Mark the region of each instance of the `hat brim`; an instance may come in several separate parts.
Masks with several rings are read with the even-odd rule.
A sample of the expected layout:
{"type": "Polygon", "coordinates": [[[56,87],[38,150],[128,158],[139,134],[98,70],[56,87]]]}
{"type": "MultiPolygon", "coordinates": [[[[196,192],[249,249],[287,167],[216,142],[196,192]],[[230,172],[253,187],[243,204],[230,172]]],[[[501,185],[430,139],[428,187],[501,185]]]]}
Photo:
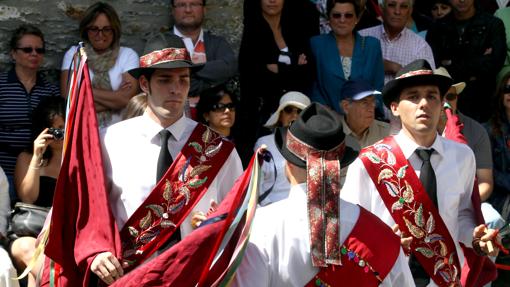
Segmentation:
{"type": "Polygon", "coordinates": [[[279,106],[277,110],[271,115],[264,125],[264,127],[269,128],[275,127],[278,123],[279,118],[282,111],[285,107],[289,106],[293,106],[298,108],[302,110],[306,108],[307,106],[300,102],[294,101],[289,101],[279,106]]]}
{"type": "Polygon", "coordinates": [[[392,80],[385,85],[382,92],[384,104],[389,108],[392,102],[397,102],[401,91],[405,88],[414,86],[425,85],[431,85],[438,86],[440,93],[441,99],[448,90],[452,84],[452,80],[445,76],[434,74],[428,74],[426,75],[422,75],[412,76],[405,78],[392,80]]]}
{"type": "MultiPolygon", "coordinates": [[[[286,143],[286,137],[288,128],[284,127],[280,127],[276,129],[274,134],[276,146],[284,158],[291,163],[299,167],[306,169],[306,161],[304,161],[299,158],[287,149],[286,143]]],[[[351,164],[357,157],[358,153],[350,147],[346,145],[343,157],[340,161],[341,169],[351,164]]]]}
{"type": "Polygon", "coordinates": [[[170,61],[156,64],[150,67],[141,68],[143,67],[141,67],[129,70],[128,73],[132,76],[137,79],[142,75],[143,75],[149,71],[156,69],[165,69],[186,68],[190,68],[192,72],[196,72],[200,70],[205,65],[201,64],[194,64],[190,61],[184,60],[177,60],[173,61],[170,61]]]}

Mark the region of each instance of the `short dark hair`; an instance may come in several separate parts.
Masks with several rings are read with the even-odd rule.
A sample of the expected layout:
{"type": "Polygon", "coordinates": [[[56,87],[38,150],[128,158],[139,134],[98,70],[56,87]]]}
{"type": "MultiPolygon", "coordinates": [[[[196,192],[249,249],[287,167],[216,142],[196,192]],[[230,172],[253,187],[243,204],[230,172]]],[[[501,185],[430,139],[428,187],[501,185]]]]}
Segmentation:
{"type": "MultiPolygon", "coordinates": [[[[32,131],[32,145],[30,150],[26,150],[30,153],[34,152],[33,151],[33,142],[45,128],[51,127],[53,120],[58,116],[62,117],[65,121],[66,108],[65,105],[65,101],[62,97],[56,96],[43,97],[37,106],[32,113],[32,124],[33,122],[32,131]]],[[[52,156],[52,152],[50,148],[47,148],[43,155],[43,159],[50,159],[52,156]]]]}
{"type": "Polygon", "coordinates": [[[328,0],[326,5],[327,17],[329,18],[331,12],[336,3],[341,3],[339,4],[348,3],[353,4],[356,16],[357,17],[359,17],[361,12],[360,3],[359,5],[359,0],[328,0]]]}
{"type": "MultiPolygon", "coordinates": [[[[175,0],[171,0],[170,3],[171,1],[171,6],[174,7],[174,4],[175,0]]],[[[202,0],[203,7],[204,6],[206,6],[206,0],[202,0]]]]}
{"type": "Polygon", "coordinates": [[[104,14],[109,20],[111,26],[113,30],[114,34],[112,46],[116,46],[120,45],[121,29],[121,25],[119,17],[117,13],[114,8],[110,5],[106,3],[102,2],[96,2],[96,3],[88,7],[79,25],[79,32],[80,38],[87,42],[89,42],[87,30],[89,24],[95,20],[100,14],[104,14]]]}
{"type": "Polygon", "coordinates": [[[35,26],[30,24],[22,24],[17,28],[13,31],[10,42],[10,49],[11,51],[15,50],[18,46],[18,42],[26,35],[31,35],[39,37],[43,43],[43,49],[45,45],[44,37],[43,34],[41,30],[35,26]]]}

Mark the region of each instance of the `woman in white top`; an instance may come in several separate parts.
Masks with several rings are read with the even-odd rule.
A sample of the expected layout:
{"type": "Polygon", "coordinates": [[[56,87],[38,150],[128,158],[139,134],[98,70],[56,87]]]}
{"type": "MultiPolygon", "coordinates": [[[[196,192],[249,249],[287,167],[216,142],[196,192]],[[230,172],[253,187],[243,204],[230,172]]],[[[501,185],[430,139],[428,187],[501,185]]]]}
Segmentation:
{"type": "MultiPolygon", "coordinates": [[[[130,48],[120,46],[121,26],[119,18],[113,7],[103,2],[98,2],[89,7],[79,25],[80,38],[85,42],[85,51],[88,57],[89,70],[91,77],[96,110],[100,127],[105,127],[121,120],[120,111],[125,108],[128,102],[138,91],[138,82],[126,71],[139,67],[139,58],[136,52],[130,48]]],[[[67,95],[67,88],[69,72],[72,68],[73,57],[78,47],[74,46],[68,50],[63,59],[61,77],[61,90],[63,95],[67,95]]]]}
{"type": "MultiPolygon", "coordinates": [[[[290,189],[290,185],[285,175],[284,166],[285,160],[277,148],[275,143],[274,134],[270,134],[259,138],[255,145],[255,150],[264,144],[267,146],[267,150],[272,154],[273,161],[266,162],[263,166],[263,181],[260,189],[259,204],[264,206],[277,201],[287,198],[290,189]]],[[[300,92],[292,91],[283,95],[280,100],[278,109],[274,112],[264,126],[268,128],[274,129],[281,126],[288,127],[292,121],[296,120],[300,112],[311,103],[309,98],[300,92]]]]}

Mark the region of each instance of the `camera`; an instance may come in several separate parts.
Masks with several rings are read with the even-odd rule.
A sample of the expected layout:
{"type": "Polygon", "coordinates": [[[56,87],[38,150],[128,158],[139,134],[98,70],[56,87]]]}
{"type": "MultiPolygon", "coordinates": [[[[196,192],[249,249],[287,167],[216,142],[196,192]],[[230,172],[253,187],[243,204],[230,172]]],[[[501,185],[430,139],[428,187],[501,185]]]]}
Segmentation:
{"type": "Polygon", "coordinates": [[[53,136],[55,140],[62,140],[64,137],[64,133],[65,135],[64,129],[56,128],[49,128],[48,133],[52,135],[54,135],[53,136]]]}

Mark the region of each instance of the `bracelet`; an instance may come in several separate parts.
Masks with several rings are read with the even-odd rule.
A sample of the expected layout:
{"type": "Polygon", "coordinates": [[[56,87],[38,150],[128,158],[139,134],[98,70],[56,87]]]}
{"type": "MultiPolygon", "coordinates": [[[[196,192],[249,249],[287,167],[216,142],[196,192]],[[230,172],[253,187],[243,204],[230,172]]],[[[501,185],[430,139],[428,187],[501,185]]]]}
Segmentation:
{"type": "Polygon", "coordinates": [[[29,169],[39,170],[41,168],[39,167],[34,167],[30,165],[29,164],[29,169]]]}
{"type": "Polygon", "coordinates": [[[482,249],[480,246],[480,238],[474,238],[472,242],[473,249],[476,254],[476,255],[481,256],[485,256],[487,255],[482,249]]]}

